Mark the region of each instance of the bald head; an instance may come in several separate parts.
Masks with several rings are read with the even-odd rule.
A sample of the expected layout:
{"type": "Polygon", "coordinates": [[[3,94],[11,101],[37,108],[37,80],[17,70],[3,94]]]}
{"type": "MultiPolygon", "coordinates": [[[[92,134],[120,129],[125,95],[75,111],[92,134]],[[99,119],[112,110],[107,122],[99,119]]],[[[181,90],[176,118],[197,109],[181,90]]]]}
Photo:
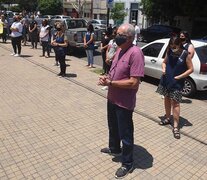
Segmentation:
{"type": "Polygon", "coordinates": [[[128,23],[124,24],[123,24],[119,27],[118,31],[122,31],[120,32],[126,35],[130,36],[134,38],[135,34],[135,30],[134,26],[128,23]]]}

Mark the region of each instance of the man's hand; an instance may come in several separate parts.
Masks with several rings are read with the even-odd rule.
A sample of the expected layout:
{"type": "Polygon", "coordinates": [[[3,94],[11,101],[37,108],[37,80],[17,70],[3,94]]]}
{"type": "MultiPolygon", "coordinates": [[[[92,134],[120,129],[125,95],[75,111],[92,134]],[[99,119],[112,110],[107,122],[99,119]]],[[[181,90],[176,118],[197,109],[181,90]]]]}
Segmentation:
{"type": "Polygon", "coordinates": [[[112,62],[108,59],[105,60],[106,64],[110,65],[111,63],[112,62]]]}
{"type": "Polygon", "coordinates": [[[105,86],[109,86],[110,82],[110,81],[107,76],[100,76],[99,79],[98,85],[105,86]]]}

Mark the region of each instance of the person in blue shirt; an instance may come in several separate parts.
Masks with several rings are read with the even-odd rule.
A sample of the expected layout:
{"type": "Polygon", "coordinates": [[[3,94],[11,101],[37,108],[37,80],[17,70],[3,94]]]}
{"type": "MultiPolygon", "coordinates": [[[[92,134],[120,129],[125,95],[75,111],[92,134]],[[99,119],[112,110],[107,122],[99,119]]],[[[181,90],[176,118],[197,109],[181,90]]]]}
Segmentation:
{"type": "Polygon", "coordinates": [[[94,51],[94,29],[92,24],[89,24],[87,28],[87,31],[84,37],[84,46],[86,53],[88,62],[87,66],[91,68],[95,67],[93,66],[94,62],[94,53],[93,55],[94,51]]]}
{"type": "Polygon", "coordinates": [[[173,120],[173,132],[174,136],[176,139],[180,139],[179,123],[180,109],[180,103],[182,100],[182,92],[184,85],[185,78],[190,75],[193,71],[193,67],[192,60],[190,53],[184,48],[182,44],[182,40],[178,37],[172,37],[169,42],[166,55],[162,64],[162,72],[163,74],[160,81],[160,84],[158,85],[157,92],[164,96],[165,115],[165,119],[161,120],[160,125],[165,125],[170,124],[170,120],[171,112],[172,110],[173,120]]]}
{"type": "Polygon", "coordinates": [[[60,73],[57,75],[64,77],[66,74],[66,65],[65,60],[67,47],[68,45],[68,41],[66,35],[65,36],[63,25],[60,23],[59,22],[56,26],[56,28],[57,32],[53,35],[51,42],[51,46],[52,45],[55,52],[55,56],[56,62],[59,62],[60,66],[60,73]]]}

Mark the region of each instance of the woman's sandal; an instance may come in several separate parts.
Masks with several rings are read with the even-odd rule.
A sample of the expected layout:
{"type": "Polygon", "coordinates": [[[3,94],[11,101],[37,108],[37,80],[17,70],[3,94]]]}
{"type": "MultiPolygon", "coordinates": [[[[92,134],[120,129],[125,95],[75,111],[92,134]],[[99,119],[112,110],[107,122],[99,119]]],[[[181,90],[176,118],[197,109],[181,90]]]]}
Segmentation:
{"type": "Polygon", "coordinates": [[[159,122],[159,125],[163,125],[162,126],[170,124],[170,119],[166,118],[162,120],[159,122]]]}
{"type": "Polygon", "coordinates": [[[179,139],[180,139],[180,132],[178,128],[176,126],[175,128],[174,126],[173,131],[174,138],[179,139]]]}

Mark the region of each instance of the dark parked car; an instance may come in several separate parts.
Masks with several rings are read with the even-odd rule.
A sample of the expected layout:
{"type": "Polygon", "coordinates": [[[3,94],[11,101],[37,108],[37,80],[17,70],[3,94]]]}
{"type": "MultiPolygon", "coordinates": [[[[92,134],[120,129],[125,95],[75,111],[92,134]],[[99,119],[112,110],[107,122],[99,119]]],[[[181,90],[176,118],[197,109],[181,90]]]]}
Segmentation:
{"type": "Polygon", "coordinates": [[[145,29],[141,29],[139,40],[139,41],[150,42],[151,42],[158,39],[167,38],[171,37],[172,35],[179,34],[181,30],[182,29],[178,29],[180,28],[164,25],[153,25],[145,29]]]}

